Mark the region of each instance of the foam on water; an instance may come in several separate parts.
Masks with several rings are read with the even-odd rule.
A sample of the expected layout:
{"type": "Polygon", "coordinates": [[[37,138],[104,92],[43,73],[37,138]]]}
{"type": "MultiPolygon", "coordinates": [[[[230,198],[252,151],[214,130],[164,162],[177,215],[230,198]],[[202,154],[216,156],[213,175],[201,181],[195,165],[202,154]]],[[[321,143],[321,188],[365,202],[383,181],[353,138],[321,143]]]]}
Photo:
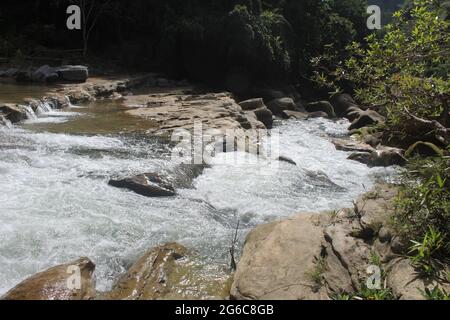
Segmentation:
{"type": "MultiPolygon", "coordinates": [[[[348,206],[354,198],[373,183],[373,175],[387,175],[384,169],[370,169],[356,162],[347,160],[347,153],[336,150],[324,135],[343,135],[348,124],[319,119],[308,121],[288,121],[281,125],[280,154],[296,160],[298,167],[272,159],[260,160],[253,164],[220,164],[222,155],[214,159],[215,165],[209,168],[195,181],[193,189],[180,190],[178,196],[171,198],[146,198],[130,192],[108,186],[108,179],[113,176],[123,176],[153,171],[164,172],[172,169],[174,165],[169,158],[170,150],[156,142],[133,135],[89,136],[36,132],[17,128],[0,130],[0,294],[5,292],[26,277],[48,267],[84,256],[90,257],[97,265],[97,289],[104,290],[139,256],[151,247],[170,241],[177,241],[196,250],[211,264],[227,263],[229,241],[238,218],[242,220],[241,242],[249,229],[257,224],[302,211],[317,211],[348,206]],[[280,166],[273,166],[275,160],[280,166]]],[[[235,157],[246,157],[241,153],[236,153],[235,157]]]]}

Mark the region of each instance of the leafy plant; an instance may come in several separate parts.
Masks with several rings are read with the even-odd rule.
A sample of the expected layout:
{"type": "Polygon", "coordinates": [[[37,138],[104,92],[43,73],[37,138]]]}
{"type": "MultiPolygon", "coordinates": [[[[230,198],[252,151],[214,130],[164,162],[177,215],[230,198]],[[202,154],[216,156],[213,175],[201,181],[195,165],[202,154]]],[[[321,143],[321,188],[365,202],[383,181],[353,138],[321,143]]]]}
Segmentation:
{"type": "Polygon", "coordinates": [[[446,245],[443,234],[437,231],[430,226],[428,231],[420,242],[412,240],[413,245],[410,248],[410,253],[414,255],[411,258],[413,265],[422,271],[426,276],[431,276],[437,273],[438,265],[437,259],[442,256],[442,251],[446,250],[446,245]]]}
{"type": "Polygon", "coordinates": [[[450,295],[443,289],[441,289],[437,286],[435,286],[431,291],[429,288],[425,288],[425,290],[419,290],[422,294],[427,300],[450,300],[450,295]]]}

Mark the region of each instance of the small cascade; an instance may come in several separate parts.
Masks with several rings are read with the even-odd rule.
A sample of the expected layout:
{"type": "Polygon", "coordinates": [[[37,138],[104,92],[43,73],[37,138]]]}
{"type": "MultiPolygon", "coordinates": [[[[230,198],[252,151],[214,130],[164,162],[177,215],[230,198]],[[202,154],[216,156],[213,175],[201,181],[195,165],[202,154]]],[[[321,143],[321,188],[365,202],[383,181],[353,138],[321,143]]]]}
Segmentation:
{"type": "Polygon", "coordinates": [[[51,102],[43,101],[42,103],[40,100],[36,109],[36,111],[38,114],[42,114],[47,113],[52,111],[53,107],[52,103],[51,102]]]}
{"type": "Polygon", "coordinates": [[[37,116],[33,110],[30,105],[21,105],[21,106],[24,110],[27,116],[28,120],[36,120],[38,118],[37,116]]]}

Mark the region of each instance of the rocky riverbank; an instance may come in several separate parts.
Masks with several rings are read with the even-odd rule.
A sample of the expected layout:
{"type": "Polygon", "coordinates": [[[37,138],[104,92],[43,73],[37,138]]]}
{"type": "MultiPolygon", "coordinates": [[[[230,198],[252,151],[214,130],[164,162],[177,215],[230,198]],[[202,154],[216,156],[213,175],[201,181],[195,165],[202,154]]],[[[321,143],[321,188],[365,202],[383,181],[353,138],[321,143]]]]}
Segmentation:
{"type": "MultiPolygon", "coordinates": [[[[406,247],[390,228],[389,216],[393,213],[397,191],[394,186],[380,185],[372,191],[360,197],[353,208],[323,213],[301,213],[292,218],[258,226],[249,234],[231,287],[232,278],[206,278],[198,276],[199,266],[191,261],[195,254],[178,244],[167,244],[151,249],[120,278],[109,292],[95,292],[94,263],[86,258],[47,270],[26,280],[7,293],[2,299],[179,299],[332,299],[346,295],[357,296],[368,277],[367,268],[376,264],[383,272],[383,289],[389,289],[394,299],[423,299],[419,289],[434,288],[435,280],[421,279],[404,255],[406,247]],[[78,268],[81,278],[80,287],[74,288],[67,285],[73,278],[72,266],[78,268]]],[[[306,102],[291,87],[287,90],[266,90],[257,97],[240,102],[229,92],[216,92],[183,82],[172,81],[153,74],[91,78],[83,83],[58,85],[40,100],[29,99],[22,104],[1,104],[0,109],[0,122],[16,123],[28,118],[30,112],[37,112],[43,103],[57,109],[98,99],[112,99],[121,101],[127,108],[124,112],[135,117],[150,119],[152,123],[145,131],[151,135],[166,135],[177,129],[193,130],[193,125],[197,121],[222,134],[227,130],[239,131],[244,136],[257,129],[271,129],[274,118],[345,117],[353,122],[349,129],[363,131],[385,120],[379,115],[359,108],[349,95],[339,95],[330,101],[306,102]]],[[[350,159],[359,161],[371,166],[388,166],[406,162],[403,150],[382,146],[379,135],[363,134],[357,139],[333,139],[337,150],[351,151],[350,159]]],[[[135,177],[109,181],[112,186],[129,189],[147,196],[174,196],[176,189],[157,173],[143,173],[135,177]]],[[[280,160],[295,165],[293,160],[280,156],[280,160]]],[[[444,288],[448,288],[448,283],[439,283],[444,288]]]]}

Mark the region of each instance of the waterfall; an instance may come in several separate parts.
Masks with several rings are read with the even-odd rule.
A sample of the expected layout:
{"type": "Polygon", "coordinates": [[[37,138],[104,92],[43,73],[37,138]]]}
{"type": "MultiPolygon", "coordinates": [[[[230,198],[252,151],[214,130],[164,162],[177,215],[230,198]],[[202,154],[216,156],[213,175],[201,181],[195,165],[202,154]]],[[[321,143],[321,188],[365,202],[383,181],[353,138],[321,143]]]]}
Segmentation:
{"type": "Polygon", "coordinates": [[[53,107],[51,102],[44,101],[44,102],[39,101],[38,105],[36,109],[36,112],[39,114],[47,113],[52,111],[53,107]]]}
{"type": "Polygon", "coordinates": [[[33,110],[30,105],[21,105],[21,108],[23,108],[27,116],[28,120],[36,120],[37,118],[37,116],[33,110]]]}

